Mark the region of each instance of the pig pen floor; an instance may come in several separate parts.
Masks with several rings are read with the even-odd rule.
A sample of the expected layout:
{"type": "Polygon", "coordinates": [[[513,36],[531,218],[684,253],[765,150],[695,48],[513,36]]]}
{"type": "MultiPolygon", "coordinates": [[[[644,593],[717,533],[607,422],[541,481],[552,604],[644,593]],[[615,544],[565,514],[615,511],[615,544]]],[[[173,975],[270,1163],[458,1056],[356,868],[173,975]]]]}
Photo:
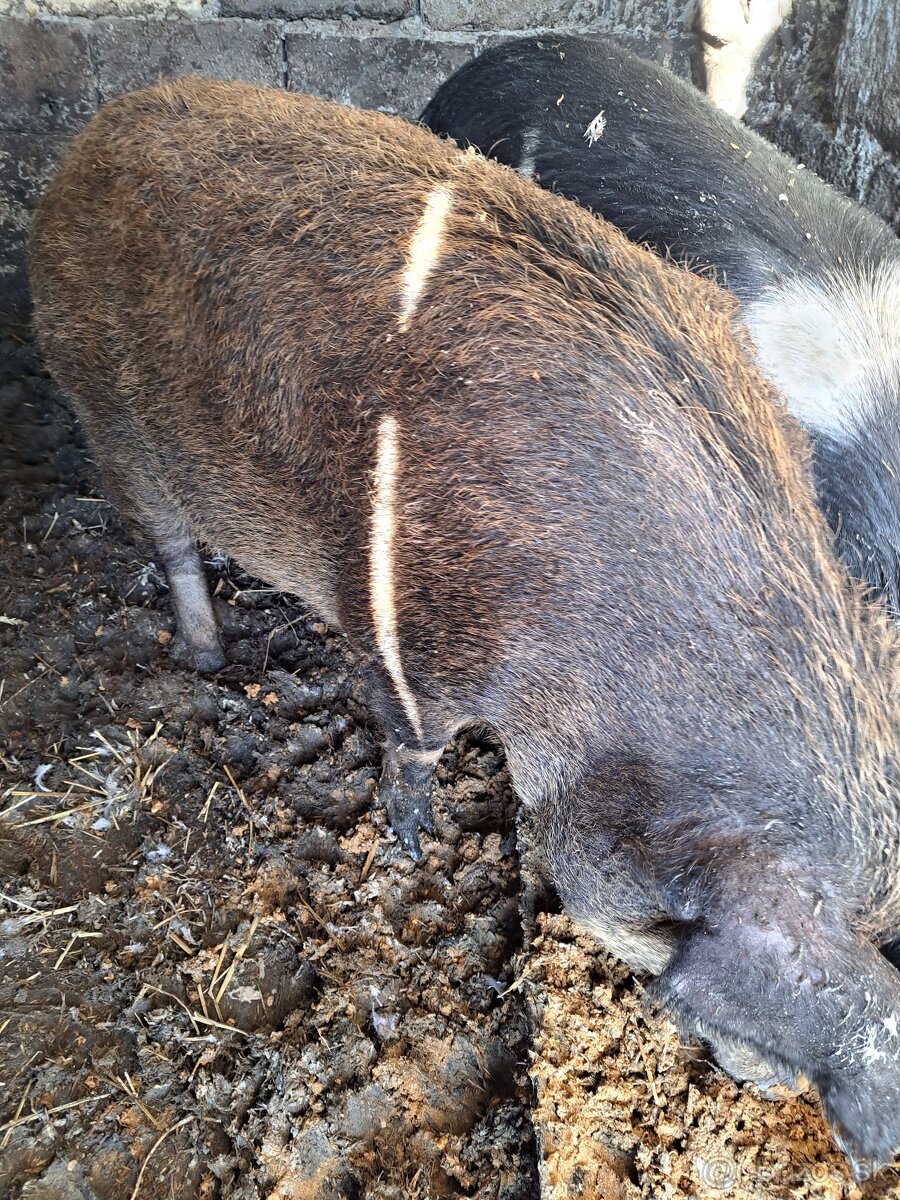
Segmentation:
{"type": "Polygon", "coordinates": [[[435,801],[440,836],[417,867],[402,853],[373,797],[380,754],[341,637],[214,556],[208,565],[227,644],[228,667],[214,678],[201,678],[172,662],[172,623],[165,584],[150,547],[135,541],[106,502],[74,423],[23,336],[0,339],[0,773],[0,1198],[39,1200],[428,1200],[453,1196],[487,1200],[780,1197],[900,1197],[896,1170],[856,1189],[810,1097],[773,1105],[719,1075],[648,1009],[639,984],[571,927],[535,879],[524,820],[516,843],[516,807],[499,749],[484,739],[460,738],[438,765],[435,801]]]}

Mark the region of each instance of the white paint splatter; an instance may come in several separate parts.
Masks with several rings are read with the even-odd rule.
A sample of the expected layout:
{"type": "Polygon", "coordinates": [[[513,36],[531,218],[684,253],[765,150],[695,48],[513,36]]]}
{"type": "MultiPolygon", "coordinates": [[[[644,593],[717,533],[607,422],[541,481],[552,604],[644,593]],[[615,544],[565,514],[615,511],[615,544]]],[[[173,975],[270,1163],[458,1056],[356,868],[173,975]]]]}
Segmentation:
{"type": "Polygon", "coordinates": [[[407,329],[429,275],[433,269],[440,253],[446,221],[451,205],[452,196],[449,187],[437,186],[428,196],[423,214],[411,239],[407,261],[403,276],[401,307],[398,321],[401,332],[407,329]]]}
{"type": "Polygon", "coordinates": [[[865,1040],[862,1049],[862,1057],[867,1065],[871,1065],[877,1062],[883,1061],[887,1062],[887,1056],[885,1052],[877,1046],[877,1033],[875,1027],[869,1027],[866,1032],[865,1040]]]}
{"type": "Polygon", "coordinates": [[[583,136],[588,142],[591,147],[604,133],[606,126],[606,118],[603,110],[600,110],[588,125],[583,136]]]}
{"type": "Polygon", "coordinates": [[[378,648],[410,724],[421,743],[422,727],[416,702],[406,682],[402,666],[397,626],[395,588],[396,497],[399,472],[399,426],[394,416],[384,415],[379,422],[374,482],[375,486],[370,541],[370,606],[378,648]]]}

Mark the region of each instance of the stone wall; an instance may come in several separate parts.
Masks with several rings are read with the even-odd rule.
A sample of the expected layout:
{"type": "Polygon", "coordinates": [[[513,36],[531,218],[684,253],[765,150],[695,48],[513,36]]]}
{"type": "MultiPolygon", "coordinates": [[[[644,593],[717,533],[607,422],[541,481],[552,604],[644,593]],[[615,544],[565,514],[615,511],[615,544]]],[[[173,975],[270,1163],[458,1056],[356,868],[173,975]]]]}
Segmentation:
{"type": "Polygon", "coordinates": [[[900,231],[900,0],[793,0],[793,11],[764,57],[757,64],[747,119],[752,126],[837,186],[872,209],[900,231]]]}
{"type": "MultiPolygon", "coordinates": [[[[722,39],[702,24],[719,20],[726,5],[725,27],[741,26],[741,0],[618,0],[376,0],[0,0],[0,317],[27,312],[24,248],[30,213],[67,142],[106,98],[166,76],[192,72],[311,92],[347,103],[415,117],[439,82],[489,42],[530,31],[607,32],[686,77],[704,82],[704,54],[722,39]]],[[[900,136],[896,115],[900,107],[897,0],[848,0],[814,0],[794,0],[794,9],[765,45],[749,91],[751,121],[855,194],[863,196],[889,219],[896,219],[900,192],[900,136]],[[871,67],[873,45],[895,74],[885,77],[871,67]],[[836,149],[830,134],[840,132],[836,149]]]]}

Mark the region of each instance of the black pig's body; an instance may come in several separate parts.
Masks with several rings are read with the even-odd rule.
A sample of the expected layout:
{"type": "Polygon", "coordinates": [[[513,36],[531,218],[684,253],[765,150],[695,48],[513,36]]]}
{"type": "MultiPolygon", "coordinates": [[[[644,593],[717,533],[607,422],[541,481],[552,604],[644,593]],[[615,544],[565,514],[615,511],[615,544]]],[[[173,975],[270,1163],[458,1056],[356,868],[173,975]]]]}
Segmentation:
{"type": "Polygon", "coordinates": [[[896,637],[881,610],[863,605],[835,561],[807,474],[803,438],[734,339],[732,302],[710,283],[673,270],[582,210],[402,122],[276,92],[195,80],[135,94],[107,104],[77,141],[37,214],[30,248],[37,324],[50,367],[76,400],[114,493],[155,535],[168,567],[182,635],[206,667],[221,658],[192,535],[201,535],[277,586],[301,594],[346,633],[365,669],[387,742],[382,789],[395,823],[413,849],[417,822],[428,823],[429,768],[452,733],[472,721],[491,725],[503,739],[518,792],[538,813],[553,874],[570,910],[635,967],[660,973],[660,995],[731,1064],[748,1054],[787,1076],[802,1071],[818,1085],[828,1114],[856,1159],[888,1159],[900,1142],[900,978],[873,945],[899,928],[896,637]]]}
{"type": "Polygon", "coordinates": [[[851,571],[885,593],[896,611],[900,606],[900,242],[882,221],[841,195],[706,100],[701,93],[666,70],[604,39],[531,37],[495,47],[468,64],[441,87],[424,112],[423,123],[465,146],[471,145],[613,222],[633,239],[697,268],[714,268],[720,282],[737,296],[762,366],[781,389],[792,410],[814,435],[819,495],[851,571]]]}

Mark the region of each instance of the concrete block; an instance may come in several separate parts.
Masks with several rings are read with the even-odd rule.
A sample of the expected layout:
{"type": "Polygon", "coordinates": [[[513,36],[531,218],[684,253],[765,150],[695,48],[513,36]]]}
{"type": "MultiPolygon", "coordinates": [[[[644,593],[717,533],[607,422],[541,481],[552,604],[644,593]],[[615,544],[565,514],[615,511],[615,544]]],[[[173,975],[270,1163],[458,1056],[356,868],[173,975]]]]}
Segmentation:
{"type": "Polygon", "coordinates": [[[281,28],[277,22],[229,19],[153,21],[123,18],[95,22],[90,41],[101,99],[152,84],[161,79],[187,74],[201,74],[220,79],[233,79],[277,87],[283,87],[281,28]]]}
{"type": "Polygon", "coordinates": [[[658,26],[634,22],[632,28],[622,25],[606,28],[595,36],[599,38],[611,39],[643,58],[665,67],[688,82],[692,82],[692,53],[695,48],[695,39],[686,31],[682,31],[675,27],[667,30],[661,21],[658,26]]]}
{"type": "Polygon", "coordinates": [[[895,156],[900,156],[900,16],[895,3],[872,0],[854,0],[848,6],[847,17],[835,68],[834,90],[836,115],[840,123],[866,129],[895,156]]]}
{"type": "Polygon", "coordinates": [[[423,0],[423,16],[431,27],[438,30],[526,30],[538,28],[571,28],[588,25],[596,28],[598,6],[586,4],[583,0],[561,0],[556,5],[546,0],[423,0]]]}
{"type": "Polygon", "coordinates": [[[379,38],[323,37],[289,30],[286,35],[289,88],[360,107],[396,113],[411,119],[416,118],[440,83],[488,44],[483,40],[460,43],[439,43],[403,37],[379,38]]]}
{"type": "Polygon", "coordinates": [[[882,218],[900,233],[900,162],[890,146],[886,148],[866,129],[841,124],[836,130],[827,128],[823,139],[823,150],[820,172],[827,180],[882,218]]]}
{"type": "Polygon", "coordinates": [[[132,16],[146,15],[156,19],[170,18],[180,14],[200,17],[213,15],[216,11],[216,0],[0,0],[0,11],[12,16],[29,17],[91,18],[107,16],[132,16]]]}
{"type": "Polygon", "coordinates": [[[63,23],[0,16],[0,127],[13,130],[41,132],[77,130],[97,107],[96,91],[88,48],[87,21],[63,23]]]}
{"type": "Polygon", "coordinates": [[[792,106],[770,103],[751,110],[749,123],[755,130],[841,191],[881,217],[900,234],[900,162],[867,131],[840,126],[827,125],[792,106]]]}
{"type": "Polygon", "coordinates": [[[866,179],[863,198],[865,205],[884,219],[900,237],[900,165],[894,157],[885,152],[872,163],[866,179]]]}
{"type": "Polygon", "coordinates": [[[413,15],[416,11],[416,0],[221,0],[219,12],[224,16],[269,17],[332,19],[362,18],[391,21],[397,20],[413,15]]]}
{"type": "Polygon", "coordinates": [[[58,133],[25,133],[0,130],[0,282],[0,319],[21,317],[30,306],[26,267],[26,243],[33,210],[46,188],[70,140],[69,135],[58,133]]]}
{"type": "Polygon", "coordinates": [[[546,0],[422,0],[424,17],[429,25],[436,30],[508,31],[506,36],[525,34],[530,30],[548,30],[583,35],[601,34],[613,37],[623,45],[685,77],[690,78],[690,52],[694,41],[687,24],[688,9],[681,0],[617,0],[564,0],[554,4],[546,0]]]}

